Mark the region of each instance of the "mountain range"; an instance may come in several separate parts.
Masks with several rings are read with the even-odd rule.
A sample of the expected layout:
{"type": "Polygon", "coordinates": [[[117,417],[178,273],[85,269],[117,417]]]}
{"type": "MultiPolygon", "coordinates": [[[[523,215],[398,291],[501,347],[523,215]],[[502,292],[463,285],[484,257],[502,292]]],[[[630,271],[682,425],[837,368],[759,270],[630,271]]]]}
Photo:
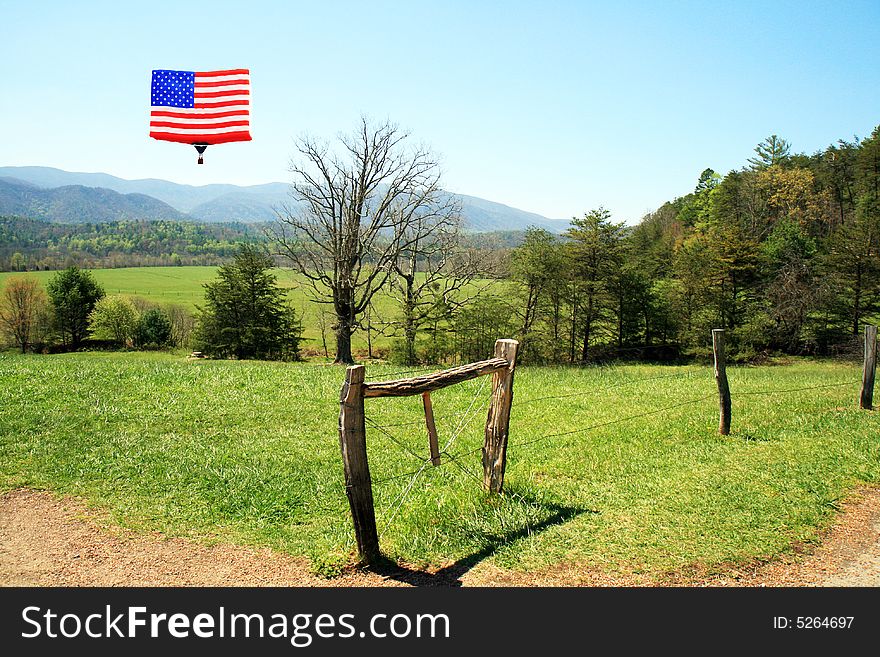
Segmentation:
{"type": "MultiPolygon", "coordinates": [[[[88,173],[70,172],[48,167],[33,166],[17,167],[0,167],[0,215],[15,215],[62,223],[91,223],[124,220],[188,220],[202,222],[267,222],[275,219],[274,209],[289,200],[288,184],[278,182],[247,186],[220,184],[197,186],[185,185],[158,179],[127,180],[104,173],[88,173]]],[[[473,232],[514,231],[536,226],[560,233],[569,225],[567,220],[552,219],[477,197],[455,194],[460,202],[466,230],[473,232]]]]}

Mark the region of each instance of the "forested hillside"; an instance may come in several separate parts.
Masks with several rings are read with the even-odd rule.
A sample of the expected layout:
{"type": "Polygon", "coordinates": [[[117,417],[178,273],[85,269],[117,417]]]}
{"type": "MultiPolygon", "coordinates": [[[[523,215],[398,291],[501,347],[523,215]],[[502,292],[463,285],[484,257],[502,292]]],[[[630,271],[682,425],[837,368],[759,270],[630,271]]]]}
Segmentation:
{"type": "MultiPolygon", "coordinates": [[[[87,224],[50,223],[32,219],[0,216],[0,271],[30,271],[59,269],[71,264],[87,268],[104,268],[189,265],[219,265],[230,259],[240,242],[267,242],[266,224],[248,223],[200,223],[189,221],[127,221],[87,224]]],[[[495,272],[499,269],[496,261],[508,250],[523,242],[524,231],[493,232],[464,234],[460,237],[465,246],[483,252],[487,270],[495,272]]]]}
{"type": "Polygon", "coordinates": [[[616,224],[601,207],[576,220],[562,241],[543,231],[531,230],[524,245],[511,254],[511,275],[521,283],[522,295],[516,306],[518,329],[533,360],[587,361],[594,345],[609,344],[618,349],[666,344],[691,352],[707,349],[711,328],[727,328],[734,349],[744,358],[768,349],[791,353],[825,353],[853,345],[864,321],[876,321],[880,300],[880,131],[880,127],[862,141],[841,141],[814,155],[792,154],[788,142],[774,135],[758,145],[746,168],[721,175],[709,168],[702,172],[692,193],[668,202],[633,227],[616,224]]]}
{"type": "MultiPolygon", "coordinates": [[[[98,222],[132,220],[186,220],[204,223],[266,223],[275,221],[277,210],[290,202],[289,184],[280,182],[244,186],[227,184],[185,185],[158,179],[127,180],[103,173],[80,173],[40,166],[12,167],[0,166],[0,216],[21,216],[62,223],[98,222]]],[[[468,195],[445,193],[460,204],[464,231],[469,232],[521,231],[531,224],[556,232],[560,232],[567,227],[567,220],[553,219],[488,200],[468,195]]]]}
{"type": "Polygon", "coordinates": [[[129,221],[81,224],[63,224],[11,217],[0,217],[0,271],[16,271],[58,269],[71,264],[89,268],[184,265],[212,265],[221,264],[235,253],[238,244],[244,241],[265,241],[261,226],[250,224],[202,224],[184,221],[129,221]]]}
{"type": "Polygon", "coordinates": [[[70,185],[49,189],[44,189],[20,180],[9,178],[0,178],[0,214],[26,217],[48,221],[60,221],[66,223],[94,223],[127,220],[184,220],[187,216],[169,205],[148,195],[136,193],[121,194],[109,189],[88,187],[80,185],[70,185]]]}

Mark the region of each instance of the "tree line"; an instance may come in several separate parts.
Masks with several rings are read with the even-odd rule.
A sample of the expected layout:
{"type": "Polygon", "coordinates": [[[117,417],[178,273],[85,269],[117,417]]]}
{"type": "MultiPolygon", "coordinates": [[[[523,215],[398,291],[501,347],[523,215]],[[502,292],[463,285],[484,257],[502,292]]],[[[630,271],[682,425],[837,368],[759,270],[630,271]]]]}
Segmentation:
{"type": "Polygon", "coordinates": [[[643,349],[656,345],[670,345],[688,354],[707,352],[711,328],[726,328],[732,352],[745,359],[769,350],[790,354],[826,354],[856,341],[864,321],[876,321],[880,303],[880,132],[879,127],[864,141],[841,141],[814,155],[792,154],[788,142],[774,135],[759,144],[747,167],[722,177],[709,168],[703,171],[692,193],[667,203],[632,227],[613,222],[608,212],[600,208],[576,220],[561,239],[540,230],[530,230],[524,244],[511,252],[508,271],[519,292],[510,310],[518,316],[518,332],[525,351],[535,361],[589,362],[591,346],[643,349]]]}
{"type": "Polygon", "coordinates": [[[138,297],[108,295],[90,272],[72,266],[56,273],[43,288],[35,278],[26,275],[11,277],[7,280],[0,303],[0,333],[23,353],[30,351],[46,352],[76,350],[86,347],[114,347],[144,349],[156,349],[189,344],[194,326],[192,314],[180,304],[159,305],[138,297]]]}
{"type": "Polygon", "coordinates": [[[791,154],[790,143],[774,134],[759,144],[745,168],[722,176],[707,167],[699,177],[693,192],[664,204],[632,227],[616,221],[601,206],[574,220],[561,237],[535,227],[499,261],[466,246],[460,238],[458,209],[440,192],[437,162],[426,149],[406,147],[407,134],[388,122],[374,127],[366,119],[334,148],[310,137],[299,141],[291,169],[294,206],[284,209],[273,236],[281,254],[307,281],[313,299],[333,309],[337,362],[352,362],[351,333],[363,327],[377,293],[383,289],[398,299],[397,318],[385,322],[402,342],[401,361],[465,359],[503,334],[519,337],[524,362],[585,363],[605,354],[620,356],[628,350],[642,357],[708,353],[710,328],[727,328],[731,354],[744,360],[766,352],[827,354],[852,342],[864,321],[877,315],[880,296],[880,126],[865,140],[841,141],[814,155],[791,154]],[[487,278],[495,278],[495,285],[477,289],[487,278]]]}
{"type": "Polygon", "coordinates": [[[86,269],[149,266],[219,265],[231,260],[241,242],[265,242],[265,227],[257,224],[227,223],[206,224],[186,221],[122,221],[81,224],[61,224],[20,217],[0,217],[0,271],[14,271],[59,270],[72,265],[86,269]]]}
{"type": "MultiPolygon", "coordinates": [[[[69,223],[52,223],[30,218],[0,216],[0,272],[53,271],[75,266],[84,269],[171,266],[218,266],[230,261],[241,242],[270,243],[267,225],[260,223],[201,223],[190,221],[163,220],[73,224],[69,223]]],[[[523,231],[497,231],[489,233],[462,234],[461,238],[472,248],[489,253],[503,251],[522,243],[523,231]]]]}

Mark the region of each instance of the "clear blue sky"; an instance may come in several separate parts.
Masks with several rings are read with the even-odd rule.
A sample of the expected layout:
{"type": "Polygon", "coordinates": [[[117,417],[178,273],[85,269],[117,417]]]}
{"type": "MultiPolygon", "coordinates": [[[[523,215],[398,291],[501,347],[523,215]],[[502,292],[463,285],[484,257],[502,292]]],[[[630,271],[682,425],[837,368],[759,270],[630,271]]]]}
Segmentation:
{"type": "Polygon", "coordinates": [[[189,184],[285,182],[295,135],[331,136],[352,129],[361,114],[397,122],[442,157],[445,187],[556,218],[578,216],[603,204],[617,220],[633,222],[667,200],[691,191],[705,166],[722,173],[743,167],[757,142],[774,133],[790,141],[795,152],[816,152],[840,138],[865,137],[880,121],[880,2],[520,2],[260,2],[57,2],[0,0],[3,21],[0,165],[44,165],[75,171],[102,171],[125,178],[156,177],[189,184]],[[207,70],[239,67],[251,68],[253,142],[208,148],[203,167],[191,147],[155,141],[147,137],[151,69],[207,70]]]}

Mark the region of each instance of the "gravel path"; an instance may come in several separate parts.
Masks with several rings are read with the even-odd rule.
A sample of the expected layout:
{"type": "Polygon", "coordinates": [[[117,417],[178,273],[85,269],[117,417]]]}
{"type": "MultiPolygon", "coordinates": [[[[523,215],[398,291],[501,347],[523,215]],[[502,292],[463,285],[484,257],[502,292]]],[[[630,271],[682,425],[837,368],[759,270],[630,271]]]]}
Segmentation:
{"type": "Polygon", "coordinates": [[[827,586],[880,586],[880,491],[874,489],[857,512],[864,526],[840,528],[849,531],[849,543],[845,546],[839,546],[838,551],[837,568],[833,568],[834,560],[829,560],[829,567],[821,578],[821,584],[827,586]]]}
{"type": "Polygon", "coordinates": [[[367,575],[357,573],[343,579],[327,580],[311,575],[306,560],[270,551],[223,544],[205,545],[181,538],[167,538],[159,532],[143,534],[123,529],[111,523],[106,516],[71,498],[58,498],[46,492],[19,490],[0,497],[0,585],[11,586],[345,586],[372,585],[376,583],[367,575]]]}
{"type": "MultiPolygon", "coordinates": [[[[58,498],[46,492],[19,490],[0,496],[0,586],[381,586],[424,585],[509,586],[618,586],[655,584],[642,577],[611,577],[573,565],[563,565],[537,574],[524,574],[501,570],[489,564],[479,564],[472,569],[450,567],[433,572],[404,570],[381,574],[354,572],[329,580],[310,574],[307,561],[271,551],[224,544],[206,545],[182,538],[168,538],[159,533],[142,534],[122,529],[107,520],[106,516],[71,498],[58,498]]],[[[880,586],[880,489],[862,489],[846,504],[835,525],[828,530],[821,545],[811,553],[746,568],[731,568],[725,575],[670,574],[661,584],[696,586],[880,586]]]]}

